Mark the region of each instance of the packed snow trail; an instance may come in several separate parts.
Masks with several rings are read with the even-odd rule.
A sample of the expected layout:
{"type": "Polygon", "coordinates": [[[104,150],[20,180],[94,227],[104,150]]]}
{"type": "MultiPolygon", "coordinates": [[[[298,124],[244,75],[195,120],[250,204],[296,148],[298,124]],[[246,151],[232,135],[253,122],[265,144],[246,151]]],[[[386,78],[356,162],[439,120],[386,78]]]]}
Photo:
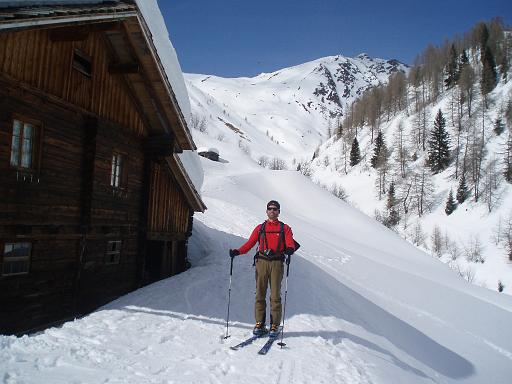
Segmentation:
{"type": "Polygon", "coordinates": [[[508,383],[512,369],[512,304],[510,298],[466,283],[443,264],[420,252],[393,233],[313,184],[297,172],[265,170],[248,166],[235,172],[228,163],[205,162],[206,178],[203,192],[208,211],[197,216],[189,250],[193,267],[185,273],[156,283],[120,298],[88,316],[34,336],[0,337],[0,380],[5,383],[267,383],[443,383],[508,383]],[[281,219],[290,224],[302,247],[293,258],[290,268],[284,350],[275,345],[265,357],[257,354],[265,338],[236,352],[228,348],[250,336],[253,324],[254,274],[251,254],[235,257],[232,283],[230,339],[224,339],[230,261],[227,249],[243,244],[253,227],[264,219],[266,202],[272,198],[281,202],[281,219]]]}

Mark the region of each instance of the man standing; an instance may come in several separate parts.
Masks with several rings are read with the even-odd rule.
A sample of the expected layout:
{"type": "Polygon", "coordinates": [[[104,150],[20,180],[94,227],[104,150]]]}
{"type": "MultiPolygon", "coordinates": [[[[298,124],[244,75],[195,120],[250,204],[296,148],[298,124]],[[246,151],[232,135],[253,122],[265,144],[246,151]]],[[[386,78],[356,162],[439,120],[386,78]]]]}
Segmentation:
{"type": "Polygon", "coordinates": [[[256,324],[253,331],[254,335],[262,335],[268,331],[265,326],[266,312],[266,296],[268,284],[270,283],[271,324],[269,337],[277,337],[282,314],[281,295],[281,285],[284,269],[283,265],[285,260],[288,264],[291,256],[295,250],[295,244],[291,228],[278,220],[281,205],[275,200],[270,200],[267,205],[267,220],[263,223],[256,226],[247,242],[238,249],[230,249],[229,253],[231,257],[247,253],[258,241],[258,251],[255,257],[256,279],[255,316],[256,324]]]}

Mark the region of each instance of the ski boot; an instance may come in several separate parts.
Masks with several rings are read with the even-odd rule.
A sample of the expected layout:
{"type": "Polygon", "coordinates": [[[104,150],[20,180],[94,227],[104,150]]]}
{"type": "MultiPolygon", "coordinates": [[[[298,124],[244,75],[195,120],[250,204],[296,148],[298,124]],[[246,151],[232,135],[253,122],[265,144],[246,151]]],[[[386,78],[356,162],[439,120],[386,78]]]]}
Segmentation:
{"type": "Polygon", "coordinates": [[[280,329],[279,325],[275,324],[272,324],[269,334],[269,338],[274,338],[278,337],[278,336],[280,329]]]}
{"type": "Polygon", "coordinates": [[[261,322],[257,322],[253,330],[253,335],[257,336],[261,336],[267,333],[268,331],[265,326],[265,324],[261,322]]]}

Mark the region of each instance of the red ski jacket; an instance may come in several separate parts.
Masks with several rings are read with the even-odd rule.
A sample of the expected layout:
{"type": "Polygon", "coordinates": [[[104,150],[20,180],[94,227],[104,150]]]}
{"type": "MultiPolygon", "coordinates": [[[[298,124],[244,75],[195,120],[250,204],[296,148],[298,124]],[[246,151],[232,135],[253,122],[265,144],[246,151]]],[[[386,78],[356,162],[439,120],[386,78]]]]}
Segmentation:
{"type": "Polygon", "coordinates": [[[268,243],[268,249],[270,249],[276,254],[280,254],[287,248],[295,249],[292,230],[287,224],[284,224],[284,243],[282,240],[280,249],[278,249],[280,233],[280,226],[281,222],[277,220],[273,221],[267,220],[265,226],[265,237],[262,233],[261,239],[259,239],[260,230],[262,224],[260,224],[254,228],[248,241],[237,250],[242,254],[245,254],[260,240],[259,248],[260,251],[264,252],[267,248],[265,243],[268,243]]]}

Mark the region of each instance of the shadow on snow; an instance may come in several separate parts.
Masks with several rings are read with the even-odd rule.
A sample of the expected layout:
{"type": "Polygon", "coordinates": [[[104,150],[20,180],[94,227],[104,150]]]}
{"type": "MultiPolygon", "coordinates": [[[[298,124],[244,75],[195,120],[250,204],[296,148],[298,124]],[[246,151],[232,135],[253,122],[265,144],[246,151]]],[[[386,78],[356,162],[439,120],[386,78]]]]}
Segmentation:
{"type": "MultiPolygon", "coordinates": [[[[417,329],[375,304],[302,257],[295,257],[290,267],[286,314],[287,320],[296,315],[310,314],[317,316],[334,317],[363,328],[368,332],[386,339],[397,348],[442,375],[455,379],[471,376],[476,369],[469,361],[438,343],[417,329]]],[[[228,248],[240,246],[246,239],[210,228],[195,220],[193,241],[189,253],[196,255],[192,258],[193,267],[188,271],[172,278],[160,281],[142,289],[133,294],[127,295],[107,305],[104,309],[117,309],[132,312],[143,312],[172,317],[183,320],[195,320],[205,323],[219,325],[219,336],[221,327],[225,327],[230,260],[228,254],[228,248]]],[[[252,329],[253,319],[254,273],[251,254],[234,258],[234,263],[231,298],[230,328],[235,328],[252,329]]],[[[347,339],[366,348],[388,356],[396,366],[422,377],[429,377],[424,373],[401,360],[380,345],[345,331],[299,331],[289,327],[287,322],[285,338],[304,337],[320,337],[337,345],[347,339]]]]}

